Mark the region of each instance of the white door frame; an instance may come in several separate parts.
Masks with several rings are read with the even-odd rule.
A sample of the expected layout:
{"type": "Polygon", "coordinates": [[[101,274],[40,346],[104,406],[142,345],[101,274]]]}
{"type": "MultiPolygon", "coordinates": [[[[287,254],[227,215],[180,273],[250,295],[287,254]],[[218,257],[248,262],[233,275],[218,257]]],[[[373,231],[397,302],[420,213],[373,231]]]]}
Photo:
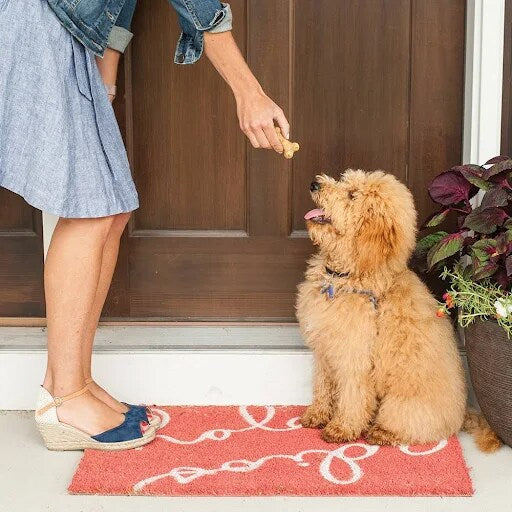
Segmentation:
{"type": "Polygon", "coordinates": [[[467,5],[466,30],[465,79],[463,147],[462,163],[482,164],[493,156],[500,154],[503,69],[505,0],[468,0],[467,5]]]}

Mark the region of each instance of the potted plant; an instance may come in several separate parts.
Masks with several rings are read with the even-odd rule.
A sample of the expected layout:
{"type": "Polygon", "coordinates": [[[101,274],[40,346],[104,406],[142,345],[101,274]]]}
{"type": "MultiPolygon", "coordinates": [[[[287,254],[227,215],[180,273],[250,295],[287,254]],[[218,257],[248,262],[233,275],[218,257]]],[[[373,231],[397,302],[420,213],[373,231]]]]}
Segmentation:
{"type": "Polygon", "coordinates": [[[436,272],[447,282],[447,289],[437,313],[440,317],[456,309],[458,322],[464,329],[466,346],[471,379],[479,404],[486,419],[499,436],[508,444],[512,445],[512,217],[512,158],[498,155],[483,165],[466,165],[453,167],[434,178],[429,187],[430,197],[442,207],[425,222],[423,228],[437,228],[442,225],[448,226],[443,230],[430,232],[418,241],[416,258],[424,261],[428,270],[436,272]]]}

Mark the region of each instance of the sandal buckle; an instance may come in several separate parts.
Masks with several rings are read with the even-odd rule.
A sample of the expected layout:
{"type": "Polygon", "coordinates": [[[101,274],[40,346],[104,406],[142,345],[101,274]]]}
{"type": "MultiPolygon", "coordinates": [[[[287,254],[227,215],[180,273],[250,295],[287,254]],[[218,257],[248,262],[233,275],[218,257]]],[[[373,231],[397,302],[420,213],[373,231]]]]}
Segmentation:
{"type": "Polygon", "coordinates": [[[62,405],[63,403],[63,402],[62,398],[58,397],[55,397],[54,400],[55,406],[58,407],[62,405]]]}

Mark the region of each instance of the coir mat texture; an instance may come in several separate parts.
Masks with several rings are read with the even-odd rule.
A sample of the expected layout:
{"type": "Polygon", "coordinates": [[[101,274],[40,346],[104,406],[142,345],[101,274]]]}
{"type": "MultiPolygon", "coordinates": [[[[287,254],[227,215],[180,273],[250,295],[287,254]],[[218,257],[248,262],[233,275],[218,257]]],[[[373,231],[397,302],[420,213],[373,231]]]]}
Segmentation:
{"type": "Polygon", "coordinates": [[[115,495],[192,496],[426,496],[467,496],[473,494],[472,484],[457,437],[453,437],[436,445],[389,447],[370,446],[362,441],[338,445],[326,443],[320,438],[320,430],[301,428],[298,418],[305,408],[293,406],[194,407],[162,407],[155,410],[164,420],[155,441],[139,449],[117,452],[86,451],[69,487],[71,493],[115,495]]]}

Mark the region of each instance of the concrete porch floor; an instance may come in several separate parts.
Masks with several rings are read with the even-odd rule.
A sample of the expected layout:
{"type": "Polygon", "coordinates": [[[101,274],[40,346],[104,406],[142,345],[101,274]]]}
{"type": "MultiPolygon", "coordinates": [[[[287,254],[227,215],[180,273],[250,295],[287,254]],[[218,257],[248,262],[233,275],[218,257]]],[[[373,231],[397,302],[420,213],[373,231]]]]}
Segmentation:
{"type": "Polygon", "coordinates": [[[66,490],[82,452],[49,452],[43,447],[33,421],[33,412],[0,412],[0,444],[2,451],[0,462],[0,511],[19,512],[150,512],[169,510],[176,512],[287,512],[328,512],[332,511],[363,512],[476,512],[505,512],[511,509],[512,497],[512,449],[505,447],[493,455],[485,455],[477,451],[471,438],[464,433],[460,437],[467,463],[470,468],[476,494],[470,498],[395,498],[391,497],[357,498],[291,498],[287,497],[263,498],[166,498],[140,497],[74,496],[67,494],[66,490]]]}

